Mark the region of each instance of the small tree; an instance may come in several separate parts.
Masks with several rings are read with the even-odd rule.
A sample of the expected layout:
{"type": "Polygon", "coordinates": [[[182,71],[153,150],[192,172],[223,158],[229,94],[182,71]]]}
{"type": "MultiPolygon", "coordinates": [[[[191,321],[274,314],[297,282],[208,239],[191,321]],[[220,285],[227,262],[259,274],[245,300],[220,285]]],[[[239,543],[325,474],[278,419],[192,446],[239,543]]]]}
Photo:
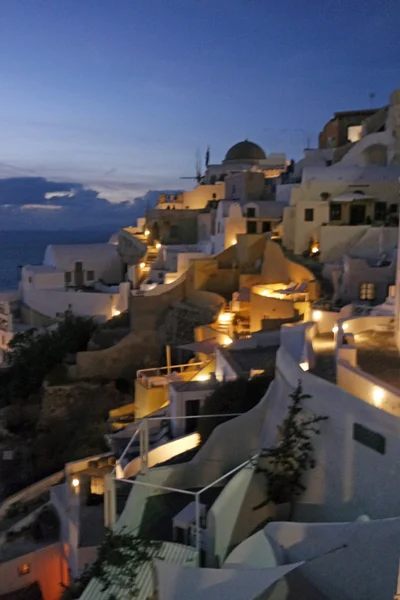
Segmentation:
{"type": "MultiPolygon", "coordinates": [[[[97,558],[93,565],[87,568],[80,577],[72,582],[62,595],[62,600],[68,600],[80,597],[80,596],[92,577],[98,578],[102,585],[102,592],[108,591],[110,587],[119,587],[118,598],[131,598],[136,597],[138,591],[137,584],[137,577],[142,567],[158,556],[163,542],[144,539],[133,534],[122,531],[117,533],[109,529],[105,532],[105,537],[99,548],[97,558]]],[[[110,592],[109,600],[116,600],[116,596],[110,592]]]]}
{"type": "Polygon", "coordinates": [[[329,418],[313,414],[306,416],[301,402],[312,397],[308,394],[303,393],[301,382],[299,380],[298,387],[290,394],[291,402],[289,406],[287,416],[279,427],[280,441],[276,447],[264,449],[260,454],[257,471],[265,474],[267,495],[266,500],[254,508],[260,508],[271,502],[277,504],[291,502],[306,489],[303,482],[303,478],[306,472],[315,467],[314,448],[312,441],[312,436],[320,434],[319,423],[329,418]]]}
{"type": "Polygon", "coordinates": [[[70,354],[85,350],[90,339],[97,326],[94,319],[76,316],[67,311],[64,318],[56,328],[43,330],[31,329],[25,332],[16,334],[10,342],[9,349],[6,353],[6,361],[10,367],[9,374],[5,388],[5,400],[9,402],[16,398],[25,398],[39,391],[46,376],[70,354]]]}

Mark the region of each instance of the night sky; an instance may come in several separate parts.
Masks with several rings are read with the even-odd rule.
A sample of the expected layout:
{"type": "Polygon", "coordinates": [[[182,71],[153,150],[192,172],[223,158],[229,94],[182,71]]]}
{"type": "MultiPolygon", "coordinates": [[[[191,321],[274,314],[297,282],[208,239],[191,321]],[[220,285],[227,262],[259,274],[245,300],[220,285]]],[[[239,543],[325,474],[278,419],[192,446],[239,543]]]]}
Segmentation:
{"type": "Polygon", "coordinates": [[[130,198],[148,189],[183,187],[179,176],[193,174],[197,146],[203,154],[210,143],[212,162],[219,162],[230,145],[246,137],[262,145],[266,152],[286,151],[289,157],[300,157],[308,134],[315,145],[319,131],[334,111],[371,107],[370,92],[375,92],[374,106],[385,105],[390,92],[400,85],[400,0],[130,0],[0,0],[0,53],[1,97],[0,176],[42,175],[54,179],[71,179],[100,190],[112,189],[111,200],[130,198]]]}

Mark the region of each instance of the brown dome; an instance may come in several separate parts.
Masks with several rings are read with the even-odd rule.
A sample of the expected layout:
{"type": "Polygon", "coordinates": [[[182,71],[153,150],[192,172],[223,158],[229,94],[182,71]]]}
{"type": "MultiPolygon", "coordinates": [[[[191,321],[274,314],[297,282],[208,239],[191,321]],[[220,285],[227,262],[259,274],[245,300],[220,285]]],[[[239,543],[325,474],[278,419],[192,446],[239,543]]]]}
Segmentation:
{"type": "Polygon", "coordinates": [[[225,157],[224,162],[231,161],[239,162],[252,161],[264,160],[266,157],[265,153],[261,147],[254,143],[248,140],[244,140],[236,144],[229,149],[225,157]]]}

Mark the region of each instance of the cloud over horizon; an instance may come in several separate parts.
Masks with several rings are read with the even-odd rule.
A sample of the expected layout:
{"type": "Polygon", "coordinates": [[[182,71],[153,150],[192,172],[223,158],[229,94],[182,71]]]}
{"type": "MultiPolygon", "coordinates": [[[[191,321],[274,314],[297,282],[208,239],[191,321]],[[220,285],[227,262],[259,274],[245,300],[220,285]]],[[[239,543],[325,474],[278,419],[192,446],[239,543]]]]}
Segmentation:
{"type": "MultiPolygon", "coordinates": [[[[118,202],[113,202],[98,190],[86,187],[82,183],[67,181],[55,181],[49,180],[44,177],[13,177],[0,180],[0,230],[48,230],[94,228],[112,229],[134,224],[138,216],[144,215],[146,208],[154,207],[157,201],[158,194],[169,190],[149,190],[146,194],[131,199],[118,202]]],[[[125,197],[130,196],[127,188],[121,187],[126,190],[125,197]]],[[[177,190],[170,190],[171,194],[177,190]]]]}

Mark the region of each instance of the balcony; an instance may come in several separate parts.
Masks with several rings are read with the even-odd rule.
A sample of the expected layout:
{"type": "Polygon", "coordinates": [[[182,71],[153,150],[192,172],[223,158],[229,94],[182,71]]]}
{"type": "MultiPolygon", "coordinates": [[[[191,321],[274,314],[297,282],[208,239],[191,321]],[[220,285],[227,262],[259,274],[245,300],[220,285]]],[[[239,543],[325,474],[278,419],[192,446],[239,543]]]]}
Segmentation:
{"type": "Polygon", "coordinates": [[[148,389],[151,388],[168,386],[170,383],[178,381],[188,381],[193,379],[210,361],[202,361],[204,362],[190,363],[156,368],[144,369],[137,371],[137,381],[144,387],[148,389]]]}

